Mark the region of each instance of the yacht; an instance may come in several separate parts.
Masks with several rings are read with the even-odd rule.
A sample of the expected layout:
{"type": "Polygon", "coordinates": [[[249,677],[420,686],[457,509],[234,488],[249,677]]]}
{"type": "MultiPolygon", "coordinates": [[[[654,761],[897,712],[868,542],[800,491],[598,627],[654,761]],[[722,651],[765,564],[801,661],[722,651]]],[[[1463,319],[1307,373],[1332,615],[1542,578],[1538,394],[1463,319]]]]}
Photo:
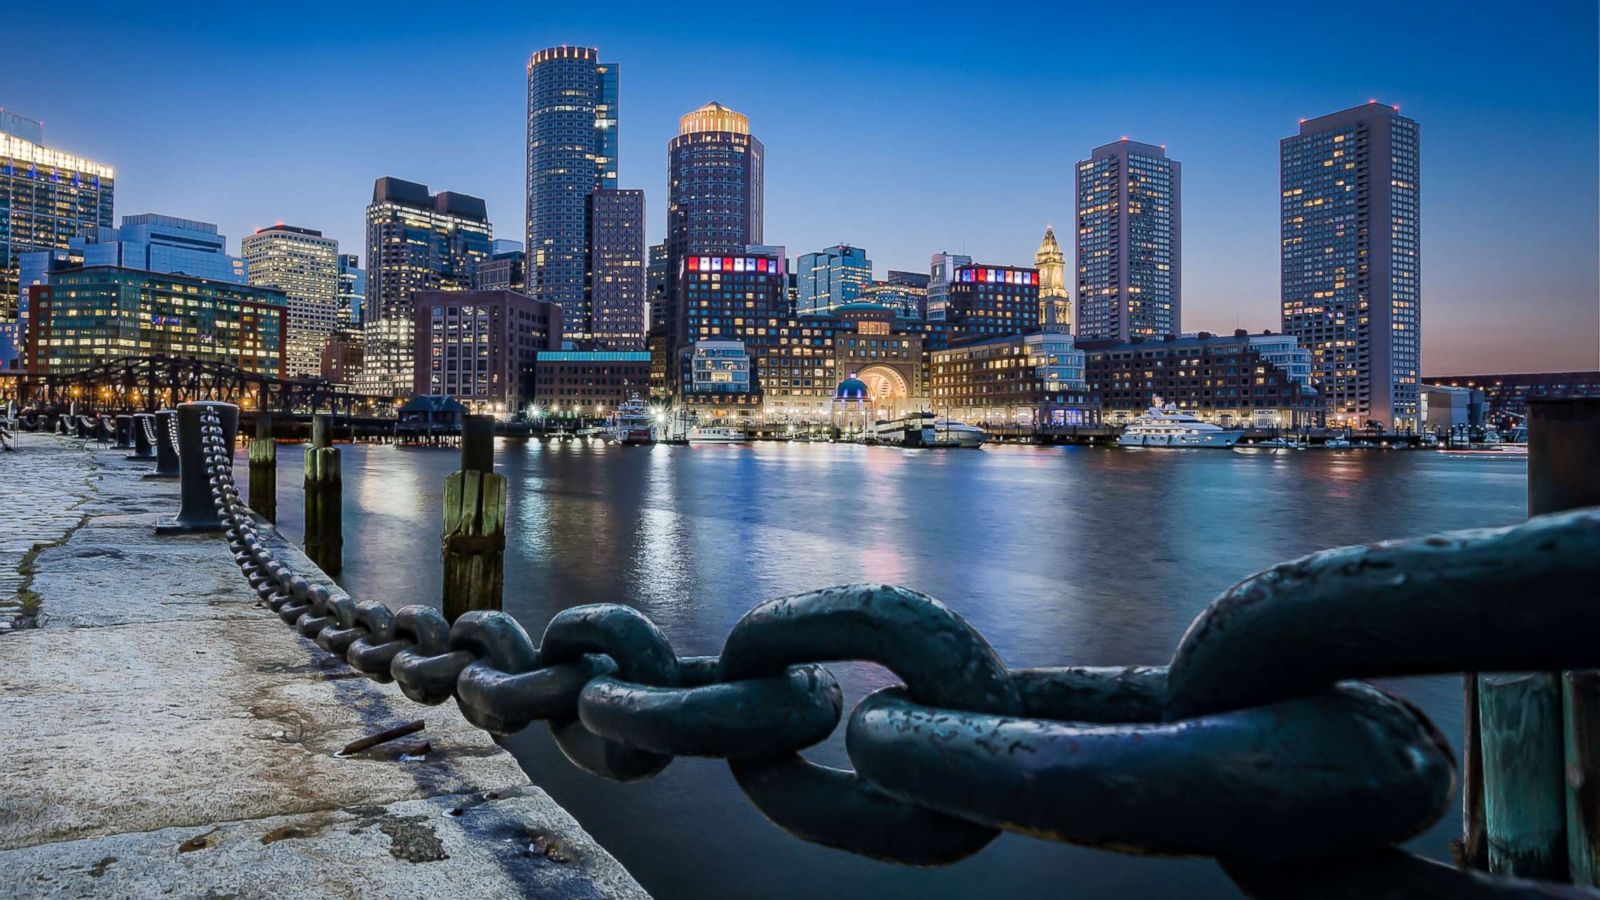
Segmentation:
{"type": "Polygon", "coordinates": [[[606,439],[611,442],[626,445],[646,445],[654,442],[654,420],[649,408],[637,394],[632,394],[627,401],[617,407],[606,427],[606,439]]]}
{"type": "Polygon", "coordinates": [[[1323,446],[1328,449],[1350,449],[1353,445],[1351,441],[1346,437],[1335,436],[1328,439],[1323,446]]]}
{"type": "Polygon", "coordinates": [[[688,434],[688,443],[693,444],[722,443],[742,443],[748,441],[748,436],[742,429],[722,426],[701,426],[697,425],[690,428],[688,434]]]}
{"type": "Polygon", "coordinates": [[[934,414],[927,412],[909,414],[898,419],[876,422],[869,431],[870,442],[891,446],[914,447],[930,447],[936,444],[935,419],[934,414]]]}
{"type": "Polygon", "coordinates": [[[1243,430],[1230,430],[1205,422],[1190,414],[1179,410],[1172,404],[1162,405],[1157,397],[1154,405],[1126,428],[1117,441],[1121,447],[1230,448],[1237,444],[1243,434],[1243,430]]]}
{"type": "Polygon", "coordinates": [[[981,428],[962,422],[945,418],[933,419],[933,442],[931,446],[945,447],[978,448],[987,440],[987,433],[981,428]]]}

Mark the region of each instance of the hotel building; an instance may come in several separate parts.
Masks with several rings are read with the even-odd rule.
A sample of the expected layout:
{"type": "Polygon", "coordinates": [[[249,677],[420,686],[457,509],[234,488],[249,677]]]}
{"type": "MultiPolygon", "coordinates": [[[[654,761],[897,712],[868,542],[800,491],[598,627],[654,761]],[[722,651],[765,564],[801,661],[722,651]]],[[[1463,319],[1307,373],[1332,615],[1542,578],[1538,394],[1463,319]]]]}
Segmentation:
{"type": "Polygon", "coordinates": [[[1040,274],[1038,269],[980,264],[958,266],[947,289],[943,321],[949,326],[951,343],[1008,335],[1015,335],[1038,330],[1040,323],[1040,274]]]}
{"type": "Polygon", "coordinates": [[[339,322],[340,272],[338,242],[315,230],[286,225],[277,225],[259,230],[241,240],[241,252],[248,265],[248,280],[252,286],[278,288],[287,298],[285,369],[287,377],[320,377],[323,349],[339,322]]]}
{"type": "Polygon", "coordinates": [[[1094,148],[1089,159],[1078,163],[1076,205],[1077,314],[1075,331],[1080,338],[1127,341],[1136,336],[1159,337],[1181,332],[1181,165],[1167,157],[1163,147],[1124,140],[1094,148]]]}
{"type": "Polygon", "coordinates": [[[955,345],[932,353],[928,394],[935,414],[992,429],[1011,429],[1031,433],[1040,429],[1095,425],[1098,421],[1098,406],[1090,392],[1085,376],[1086,356],[1066,333],[1048,332],[1008,335],[955,345]]]}
{"type": "Polygon", "coordinates": [[[1298,134],[1280,141],[1282,327],[1311,351],[1315,378],[1327,404],[1330,423],[1360,428],[1373,421],[1386,430],[1413,430],[1420,427],[1420,160],[1418,124],[1393,107],[1375,102],[1301,122],[1298,134]]]}

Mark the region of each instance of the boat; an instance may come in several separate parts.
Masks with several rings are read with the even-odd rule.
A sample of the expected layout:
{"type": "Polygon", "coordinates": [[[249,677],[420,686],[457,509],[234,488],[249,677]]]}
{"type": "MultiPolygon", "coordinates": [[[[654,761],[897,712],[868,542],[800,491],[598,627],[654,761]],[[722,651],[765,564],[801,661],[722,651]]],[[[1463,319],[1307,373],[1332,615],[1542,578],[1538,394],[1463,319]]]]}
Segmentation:
{"type": "Polygon", "coordinates": [[[1328,439],[1323,446],[1327,449],[1349,449],[1353,446],[1351,441],[1343,437],[1334,437],[1328,439]]]}
{"type": "Polygon", "coordinates": [[[933,435],[933,443],[928,446],[943,447],[978,448],[987,440],[987,433],[981,428],[956,420],[945,418],[935,418],[932,423],[933,435]]]}
{"type": "Polygon", "coordinates": [[[627,401],[617,407],[608,421],[605,431],[606,441],[624,445],[647,445],[655,442],[654,427],[654,418],[649,408],[637,394],[632,394],[627,401]]]}
{"type": "Polygon", "coordinates": [[[1162,405],[1158,396],[1151,408],[1125,429],[1118,439],[1118,444],[1123,447],[1176,448],[1231,448],[1238,443],[1244,432],[1237,429],[1226,429],[1204,421],[1191,414],[1178,410],[1172,403],[1162,405]]]}
{"type": "Polygon", "coordinates": [[[1255,446],[1265,449],[1288,449],[1295,450],[1304,448],[1304,446],[1292,438],[1278,437],[1259,442],[1255,446]]]}
{"type": "Polygon", "coordinates": [[[688,434],[688,443],[693,444],[724,443],[742,443],[748,441],[748,436],[742,429],[722,426],[701,426],[697,425],[690,428],[688,434]]]}
{"type": "Polygon", "coordinates": [[[909,414],[898,419],[876,422],[866,435],[870,442],[889,446],[912,447],[934,447],[937,441],[934,414],[927,412],[909,414]]]}

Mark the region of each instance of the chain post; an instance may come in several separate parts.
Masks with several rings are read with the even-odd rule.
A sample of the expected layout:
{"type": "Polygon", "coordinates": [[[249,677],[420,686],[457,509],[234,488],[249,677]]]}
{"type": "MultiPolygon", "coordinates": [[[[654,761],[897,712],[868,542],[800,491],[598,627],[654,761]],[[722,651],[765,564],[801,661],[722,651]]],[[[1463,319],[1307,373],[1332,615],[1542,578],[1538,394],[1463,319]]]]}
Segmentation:
{"type": "Polygon", "coordinates": [[[249,506],[267,521],[277,523],[276,487],[276,443],[273,437],[273,426],[270,414],[258,413],[255,424],[255,435],[249,446],[249,506]]]}
{"type": "Polygon", "coordinates": [[[133,419],[131,415],[124,414],[115,416],[115,441],[112,449],[125,450],[133,449],[132,434],[133,419]]]}
{"type": "Polygon", "coordinates": [[[154,427],[156,435],[156,447],[157,463],[155,471],[145,476],[146,479],[167,480],[178,478],[180,474],[180,468],[177,445],[176,411],[168,409],[159,411],[154,414],[154,427]]]}
{"type": "Polygon", "coordinates": [[[144,461],[157,461],[157,456],[155,444],[154,423],[154,416],[149,413],[137,413],[132,416],[131,431],[133,439],[133,453],[126,457],[131,460],[144,461]]]}
{"type": "Polygon", "coordinates": [[[502,606],[506,510],[506,479],[493,471],[494,443],[494,420],[491,416],[467,415],[462,423],[462,470],[447,476],[444,492],[442,554],[443,565],[442,606],[446,619],[452,622],[469,610],[500,610],[502,606]]]}
{"type": "Polygon", "coordinates": [[[342,567],[342,488],[339,450],[332,446],[330,424],[326,415],[316,414],[312,423],[312,446],[306,449],[304,466],[305,512],[305,546],[307,555],[328,575],[337,575],[342,567]]]}
{"type": "Polygon", "coordinates": [[[177,516],[158,519],[156,534],[173,534],[218,531],[223,530],[215,510],[202,433],[202,415],[214,411],[220,422],[224,446],[231,448],[236,438],[239,407],[229,403],[210,401],[182,403],[176,411],[178,430],[178,455],[180,474],[180,510],[177,516]]]}

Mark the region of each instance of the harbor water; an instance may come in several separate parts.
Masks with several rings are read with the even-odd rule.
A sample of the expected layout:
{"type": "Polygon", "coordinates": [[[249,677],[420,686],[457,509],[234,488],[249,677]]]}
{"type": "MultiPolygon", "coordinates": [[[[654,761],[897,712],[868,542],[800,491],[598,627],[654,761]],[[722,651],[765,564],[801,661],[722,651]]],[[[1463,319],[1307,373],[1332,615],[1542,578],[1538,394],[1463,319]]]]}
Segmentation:
{"type": "MultiPolygon", "coordinates": [[[[1323,548],[1450,529],[1513,524],[1526,516],[1526,458],[1422,451],[1240,451],[1006,447],[938,452],[802,443],[634,447],[501,440],[495,463],[510,482],[504,606],[536,638],[561,609],[587,602],[633,604],[665,629],[679,655],[715,654],[733,622],[760,600],[852,581],[894,582],[937,597],[968,619],[1012,666],[1164,664],[1195,614],[1231,583],[1272,564],[1323,548]]],[[[568,810],[658,898],[1076,897],[1234,897],[1239,893],[1209,860],[1140,858],[1005,835],[967,861],[935,869],[902,868],[799,842],[768,822],[743,797],[722,762],[681,758],[649,782],[615,785],[567,764],[542,725],[506,741],[530,776],[568,810]]],[[[345,586],[354,596],[390,604],[438,603],[441,486],[459,460],[452,450],[343,444],[345,586]]],[[[1426,711],[1460,750],[1462,697],[1459,677],[1389,682],[1426,711]]],[[[300,447],[280,447],[280,521],[291,539],[301,533],[300,447]]],[[[873,665],[836,665],[849,704],[895,678],[873,665]]],[[[1459,816],[1449,814],[1412,847],[1440,859],[1459,830],[1459,816]]],[[[808,757],[845,767],[842,729],[808,757]]]]}

